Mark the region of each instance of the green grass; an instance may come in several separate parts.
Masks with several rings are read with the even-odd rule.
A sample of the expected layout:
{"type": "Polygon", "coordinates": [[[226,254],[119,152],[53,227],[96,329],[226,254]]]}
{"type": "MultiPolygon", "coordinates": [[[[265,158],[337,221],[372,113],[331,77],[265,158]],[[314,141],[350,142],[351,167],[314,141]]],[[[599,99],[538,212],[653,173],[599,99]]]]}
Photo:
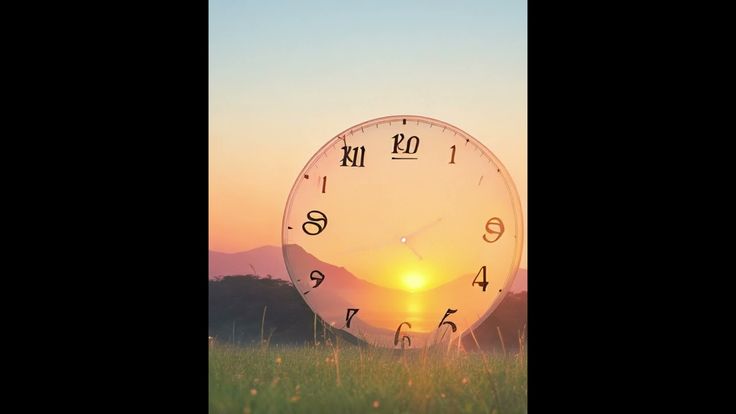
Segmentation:
{"type": "Polygon", "coordinates": [[[527,413],[527,364],[523,353],[508,356],[477,352],[467,352],[453,348],[403,351],[345,344],[342,340],[337,346],[265,346],[240,347],[216,344],[211,347],[209,358],[209,413],[450,413],[527,413]]]}

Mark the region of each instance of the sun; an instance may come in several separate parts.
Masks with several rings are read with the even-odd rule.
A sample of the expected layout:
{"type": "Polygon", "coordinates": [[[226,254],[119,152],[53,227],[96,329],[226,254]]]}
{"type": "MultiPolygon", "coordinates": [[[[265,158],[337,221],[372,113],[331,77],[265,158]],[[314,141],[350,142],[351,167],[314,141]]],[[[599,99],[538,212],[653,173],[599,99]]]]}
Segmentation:
{"type": "Polygon", "coordinates": [[[426,283],[425,277],[420,274],[416,273],[409,273],[403,277],[403,282],[405,286],[411,291],[416,291],[422,288],[426,283]]]}

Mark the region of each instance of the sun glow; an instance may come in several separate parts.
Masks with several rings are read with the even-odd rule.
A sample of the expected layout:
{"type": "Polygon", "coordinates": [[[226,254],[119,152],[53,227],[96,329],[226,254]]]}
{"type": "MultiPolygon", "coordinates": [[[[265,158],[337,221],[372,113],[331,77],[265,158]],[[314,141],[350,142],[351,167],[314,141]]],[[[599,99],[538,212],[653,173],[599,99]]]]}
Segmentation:
{"type": "Polygon", "coordinates": [[[419,274],[415,273],[409,273],[403,277],[403,282],[406,287],[411,291],[416,291],[422,288],[426,283],[425,277],[419,274]]]}

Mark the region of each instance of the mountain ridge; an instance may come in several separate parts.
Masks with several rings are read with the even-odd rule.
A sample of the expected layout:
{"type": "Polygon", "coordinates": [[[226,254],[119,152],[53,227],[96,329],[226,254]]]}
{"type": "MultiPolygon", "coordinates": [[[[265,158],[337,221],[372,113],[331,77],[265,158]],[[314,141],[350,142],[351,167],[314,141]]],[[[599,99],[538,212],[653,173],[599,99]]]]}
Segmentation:
{"type": "MultiPolygon", "coordinates": [[[[284,260],[281,246],[265,245],[245,251],[230,253],[209,250],[208,278],[212,279],[218,277],[232,275],[254,274],[263,277],[269,275],[274,278],[291,282],[284,260]]],[[[509,290],[511,292],[527,291],[527,269],[520,267],[509,290]]],[[[352,273],[343,266],[331,265],[348,273],[352,273]]],[[[354,275],[356,279],[366,283],[370,283],[354,275]]]]}

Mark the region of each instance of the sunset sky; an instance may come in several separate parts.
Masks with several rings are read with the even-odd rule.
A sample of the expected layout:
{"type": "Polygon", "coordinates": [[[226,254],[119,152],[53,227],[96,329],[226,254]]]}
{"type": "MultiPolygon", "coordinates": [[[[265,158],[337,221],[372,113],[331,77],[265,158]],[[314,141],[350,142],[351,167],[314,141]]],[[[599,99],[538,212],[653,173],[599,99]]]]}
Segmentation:
{"type": "MultiPolygon", "coordinates": [[[[415,114],[439,119],[461,128],[489,148],[505,166],[517,187],[526,219],[527,189],[527,70],[526,4],[522,1],[422,2],[271,2],[210,0],[209,51],[210,90],[209,95],[209,247],[220,252],[238,252],[264,245],[281,245],[281,222],[287,197],[296,177],[312,155],[339,132],[358,123],[386,115],[415,114]]],[[[520,264],[526,268],[526,246],[520,264]]]]}

